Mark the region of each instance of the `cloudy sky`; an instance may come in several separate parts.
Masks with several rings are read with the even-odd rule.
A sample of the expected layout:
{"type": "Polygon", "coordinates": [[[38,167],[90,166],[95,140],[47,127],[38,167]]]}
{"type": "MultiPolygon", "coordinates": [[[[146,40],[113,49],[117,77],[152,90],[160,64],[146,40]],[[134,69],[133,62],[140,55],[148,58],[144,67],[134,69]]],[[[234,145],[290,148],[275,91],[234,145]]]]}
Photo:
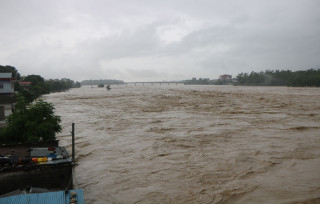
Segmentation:
{"type": "Polygon", "coordinates": [[[320,0],[116,0],[0,0],[0,65],[10,65],[16,67],[22,75],[37,74],[47,79],[52,78],[69,78],[80,81],[86,79],[118,79],[126,81],[155,81],[188,79],[192,77],[215,78],[222,74],[230,74],[234,76],[241,72],[262,71],[268,69],[280,69],[303,70],[310,68],[320,68],[320,0]]]}

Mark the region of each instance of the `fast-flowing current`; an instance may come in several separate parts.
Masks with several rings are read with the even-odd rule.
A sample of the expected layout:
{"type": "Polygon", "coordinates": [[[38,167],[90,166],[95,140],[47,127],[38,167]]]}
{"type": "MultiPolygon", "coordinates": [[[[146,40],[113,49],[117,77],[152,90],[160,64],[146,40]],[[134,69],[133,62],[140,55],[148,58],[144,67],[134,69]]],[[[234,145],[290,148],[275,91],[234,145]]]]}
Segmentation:
{"type": "Polygon", "coordinates": [[[320,88],[264,87],[204,86],[195,86],[152,84],[143,86],[139,85],[113,85],[110,90],[88,86],[66,92],[54,93],[43,97],[55,106],[55,113],[61,116],[63,131],[57,135],[61,145],[65,145],[71,153],[71,124],[75,122],[76,148],[76,160],[78,164],[74,169],[74,180],[75,188],[83,188],[86,203],[297,203],[301,202],[316,203],[320,202],[320,88]]]}

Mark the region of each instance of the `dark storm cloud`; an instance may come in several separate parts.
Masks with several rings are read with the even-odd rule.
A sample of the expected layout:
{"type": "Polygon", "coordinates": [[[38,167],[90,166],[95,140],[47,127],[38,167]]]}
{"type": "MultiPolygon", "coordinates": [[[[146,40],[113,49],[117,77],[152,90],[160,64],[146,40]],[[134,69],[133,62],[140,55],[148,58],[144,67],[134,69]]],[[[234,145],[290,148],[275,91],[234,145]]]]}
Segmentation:
{"type": "Polygon", "coordinates": [[[2,65],[9,64],[17,67],[22,74],[40,74],[47,78],[69,77],[78,80],[89,78],[116,78],[128,81],[143,80],[159,80],[182,79],[193,77],[206,77],[215,78],[222,74],[226,73],[235,75],[240,72],[257,71],[268,69],[297,69],[319,68],[320,44],[319,12],[320,2],[316,0],[304,1],[300,0],[260,1],[247,0],[243,1],[193,1],[189,0],[159,1],[89,1],[0,1],[1,39],[0,61],[2,65]]]}

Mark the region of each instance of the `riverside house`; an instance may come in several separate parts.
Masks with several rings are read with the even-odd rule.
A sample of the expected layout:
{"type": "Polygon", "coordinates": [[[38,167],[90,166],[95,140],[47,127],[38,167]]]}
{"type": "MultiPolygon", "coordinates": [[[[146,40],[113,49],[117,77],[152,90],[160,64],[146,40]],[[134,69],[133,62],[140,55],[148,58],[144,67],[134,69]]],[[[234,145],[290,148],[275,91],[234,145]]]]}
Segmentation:
{"type": "Polygon", "coordinates": [[[220,75],[219,78],[219,80],[224,81],[232,81],[232,75],[231,75],[223,74],[225,75],[220,75]]]}
{"type": "Polygon", "coordinates": [[[12,73],[0,73],[0,127],[4,122],[5,118],[11,114],[13,110],[14,105],[16,101],[16,99],[14,91],[14,84],[15,80],[12,77],[12,73]]]}

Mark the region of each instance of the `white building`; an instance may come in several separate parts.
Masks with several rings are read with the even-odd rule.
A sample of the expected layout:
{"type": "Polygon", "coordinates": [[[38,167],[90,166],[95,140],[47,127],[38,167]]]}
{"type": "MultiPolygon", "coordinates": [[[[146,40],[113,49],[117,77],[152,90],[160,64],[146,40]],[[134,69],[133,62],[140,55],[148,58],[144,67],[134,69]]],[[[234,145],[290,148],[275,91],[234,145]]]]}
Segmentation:
{"type": "Polygon", "coordinates": [[[232,75],[231,75],[223,74],[225,75],[220,75],[219,78],[219,80],[224,81],[232,81],[232,75]]]}
{"type": "MultiPolygon", "coordinates": [[[[12,73],[0,73],[0,122],[3,122],[7,116],[9,116],[12,112],[14,105],[14,104],[16,101],[14,90],[14,84],[15,80],[12,77],[12,73]]],[[[1,127],[1,123],[0,125],[1,127]]]]}
{"type": "Polygon", "coordinates": [[[0,94],[13,94],[14,92],[14,82],[12,78],[12,73],[0,73],[0,94]]]}

